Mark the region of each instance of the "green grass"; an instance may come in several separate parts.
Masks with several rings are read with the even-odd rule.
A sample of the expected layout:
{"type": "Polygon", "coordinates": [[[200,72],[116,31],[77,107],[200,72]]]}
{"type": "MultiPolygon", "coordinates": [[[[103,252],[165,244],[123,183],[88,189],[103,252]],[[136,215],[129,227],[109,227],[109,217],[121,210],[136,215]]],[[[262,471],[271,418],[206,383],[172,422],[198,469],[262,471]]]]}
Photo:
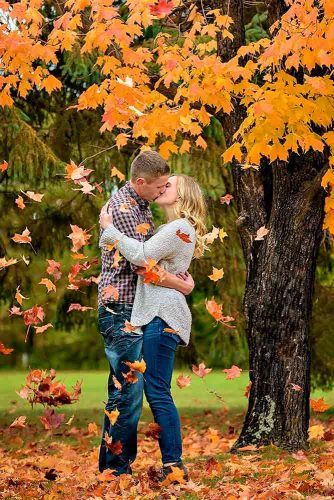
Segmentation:
{"type": "MultiPolygon", "coordinates": [[[[222,397],[226,406],[232,410],[241,411],[247,407],[247,401],[243,394],[248,381],[248,373],[243,373],[240,378],[227,381],[221,371],[215,370],[203,380],[191,373],[191,385],[181,390],[176,385],[176,379],[181,372],[177,371],[173,375],[172,388],[173,396],[176,404],[180,410],[209,410],[220,409],[223,405],[219,398],[208,391],[213,390],[222,397]]],[[[108,372],[82,371],[59,371],[56,378],[64,383],[68,389],[78,380],[83,380],[82,389],[82,394],[79,401],[70,407],[79,410],[85,410],[102,407],[107,393],[108,372]]],[[[17,395],[15,391],[20,389],[25,382],[26,372],[14,371],[2,371],[0,378],[0,410],[7,410],[10,405],[8,401],[16,401],[19,409],[29,408],[28,404],[17,395]]],[[[327,393],[318,390],[311,396],[315,398],[324,396],[327,403],[334,404],[334,391],[327,393]]],[[[185,370],[183,374],[189,374],[185,370]]]]}
{"type": "MultiPolygon", "coordinates": [[[[181,415],[186,418],[207,414],[204,423],[210,422],[210,415],[214,416],[226,407],[235,415],[240,413],[240,419],[247,406],[247,400],[243,393],[248,381],[248,373],[242,373],[241,377],[233,380],[226,380],[226,376],[219,370],[215,370],[203,380],[191,373],[191,385],[183,389],[179,389],[176,384],[176,378],[182,372],[176,371],[173,376],[172,387],[173,397],[181,415]],[[223,398],[223,403],[216,395],[209,393],[210,389],[223,398]]],[[[56,378],[64,383],[69,390],[79,380],[83,379],[81,399],[72,405],[62,407],[61,411],[69,415],[75,413],[78,417],[77,426],[81,420],[85,422],[94,420],[99,422],[107,395],[107,383],[108,373],[100,371],[59,371],[56,378]]],[[[15,391],[20,389],[25,382],[26,372],[12,371],[0,371],[0,407],[2,418],[1,425],[6,425],[12,421],[14,417],[23,414],[31,417],[40,415],[44,409],[39,405],[32,410],[29,404],[18,396],[15,391]]],[[[325,393],[317,389],[312,395],[313,399],[324,396],[326,402],[332,405],[334,404],[334,391],[325,393]]],[[[145,401],[143,416],[144,420],[150,419],[150,414],[145,401]]],[[[189,370],[185,370],[183,374],[190,374],[189,370]]]]}

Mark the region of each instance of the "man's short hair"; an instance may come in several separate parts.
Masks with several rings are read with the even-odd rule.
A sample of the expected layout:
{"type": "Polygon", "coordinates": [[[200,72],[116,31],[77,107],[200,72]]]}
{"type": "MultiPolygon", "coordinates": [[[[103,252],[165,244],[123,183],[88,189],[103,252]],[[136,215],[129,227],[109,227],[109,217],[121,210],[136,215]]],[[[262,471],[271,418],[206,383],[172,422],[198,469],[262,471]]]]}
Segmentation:
{"type": "Polygon", "coordinates": [[[136,156],[132,162],[131,167],[131,180],[135,181],[136,179],[140,178],[144,178],[148,183],[159,177],[169,175],[170,173],[170,168],[166,161],[156,151],[148,150],[141,152],[136,156]]]}

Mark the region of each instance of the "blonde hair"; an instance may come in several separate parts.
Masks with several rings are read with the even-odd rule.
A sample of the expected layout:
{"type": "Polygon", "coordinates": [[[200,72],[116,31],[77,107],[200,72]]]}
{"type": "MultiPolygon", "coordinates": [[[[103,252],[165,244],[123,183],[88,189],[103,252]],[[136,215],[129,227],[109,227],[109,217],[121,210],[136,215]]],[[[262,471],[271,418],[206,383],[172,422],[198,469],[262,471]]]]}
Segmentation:
{"type": "Polygon", "coordinates": [[[186,218],[195,229],[196,237],[194,256],[194,258],[198,258],[202,256],[206,248],[204,235],[207,234],[207,230],[205,222],[207,214],[205,200],[201,189],[198,183],[191,177],[184,174],[174,174],[177,178],[177,190],[178,198],[174,210],[175,218],[186,218]]]}

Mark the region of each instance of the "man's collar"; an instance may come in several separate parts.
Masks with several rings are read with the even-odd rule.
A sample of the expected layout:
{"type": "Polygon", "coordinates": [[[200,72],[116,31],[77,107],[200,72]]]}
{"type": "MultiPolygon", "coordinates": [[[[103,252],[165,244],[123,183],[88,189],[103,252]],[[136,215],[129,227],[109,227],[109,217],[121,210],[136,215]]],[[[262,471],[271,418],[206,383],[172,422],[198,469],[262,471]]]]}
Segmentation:
{"type": "Polygon", "coordinates": [[[130,195],[138,204],[141,208],[148,208],[149,206],[149,202],[146,200],[145,200],[138,195],[132,186],[130,181],[127,181],[124,187],[126,188],[130,195]]]}

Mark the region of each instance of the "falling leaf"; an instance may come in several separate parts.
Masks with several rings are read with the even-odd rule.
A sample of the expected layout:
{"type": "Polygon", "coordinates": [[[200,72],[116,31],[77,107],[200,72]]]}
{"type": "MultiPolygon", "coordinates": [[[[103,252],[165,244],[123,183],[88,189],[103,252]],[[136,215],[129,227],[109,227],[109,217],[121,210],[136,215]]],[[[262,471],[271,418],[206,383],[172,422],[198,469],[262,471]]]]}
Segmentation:
{"type": "Polygon", "coordinates": [[[222,305],[220,305],[213,299],[209,300],[206,300],[206,308],[209,313],[216,321],[220,321],[221,320],[223,316],[222,311],[222,305]]]}
{"type": "Polygon", "coordinates": [[[129,333],[135,331],[138,327],[131,325],[131,323],[127,320],[125,320],[124,327],[125,328],[122,328],[123,331],[129,333]]]}
{"type": "Polygon", "coordinates": [[[223,372],[225,372],[227,375],[226,380],[232,380],[232,379],[240,377],[242,371],[243,370],[238,367],[239,366],[233,365],[232,366],[230,369],[224,369],[223,372]]]}
{"type": "Polygon", "coordinates": [[[123,213],[128,213],[130,210],[129,206],[125,203],[121,203],[119,207],[119,211],[123,213]]]}
{"type": "Polygon", "coordinates": [[[65,424],[66,425],[71,425],[74,418],[74,413],[65,424]]]}
{"type": "Polygon", "coordinates": [[[121,182],[125,180],[125,175],[121,172],[115,167],[112,167],[111,172],[111,177],[115,177],[114,176],[118,177],[121,182]]]}
{"type": "Polygon", "coordinates": [[[320,425],[314,425],[310,427],[309,428],[309,439],[321,439],[324,435],[324,429],[323,425],[319,424],[320,425]]]}
{"type": "Polygon", "coordinates": [[[266,235],[267,235],[269,231],[265,226],[261,226],[257,231],[255,239],[257,241],[263,240],[266,235]]]}
{"type": "Polygon", "coordinates": [[[122,255],[121,257],[119,250],[117,249],[114,254],[113,258],[113,262],[112,267],[117,268],[119,267],[119,263],[122,259],[122,255]]]}
{"type": "Polygon", "coordinates": [[[218,235],[220,240],[221,240],[222,243],[225,237],[226,238],[228,235],[224,230],[222,227],[219,231],[218,235]]]}
{"type": "Polygon", "coordinates": [[[48,278],[44,278],[37,284],[40,284],[46,286],[48,294],[51,291],[55,291],[56,293],[56,287],[54,283],[49,279],[48,278]]]}
{"type": "Polygon", "coordinates": [[[224,276],[224,273],[223,268],[219,269],[213,267],[213,271],[211,275],[208,276],[211,280],[216,282],[224,276]]]}
{"type": "Polygon", "coordinates": [[[6,257],[2,257],[4,258],[0,258],[0,270],[1,270],[12,265],[17,263],[17,259],[11,258],[7,261],[6,257]]]}
{"type": "Polygon", "coordinates": [[[221,204],[225,204],[229,205],[231,201],[233,198],[234,197],[230,194],[225,194],[227,195],[222,196],[220,199],[221,204]]]}
{"type": "Polygon", "coordinates": [[[122,389],[122,385],[121,384],[117,379],[114,374],[113,376],[112,374],[112,379],[114,384],[116,388],[116,389],[120,390],[122,389]]]}
{"type": "Polygon", "coordinates": [[[79,311],[85,312],[84,311],[95,309],[93,307],[87,306],[82,306],[81,304],[77,303],[71,303],[67,311],[68,312],[75,311],[73,310],[79,311]]]}
{"type": "Polygon", "coordinates": [[[48,265],[47,269],[46,267],[46,272],[50,275],[54,276],[55,281],[57,281],[61,278],[62,274],[60,269],[61,265],[60,263],[56,261],[51,259],[47,259],[48,265]]]}
{"type": "Polygon", "coordinates": [[[117,301],[119,298],[119,292],[114,286],[110,284],[102,289],[102,292],[104,299],[111,299],[117,301]]]}
{"type": "Polygon", "coordinates": [[[146,369],[146,363],[143,358],[141,361],[137,360],[133,362],[130,362],[128,361],[124,363],[132,370],[142,373],[144,373],[146,369]]]}
{"type": "Polygon", "coordinates": [[[151,422],[152,423],[149,423],[148,427],[144,432],[144,433],[146,437],[150,437],[156,440],[158,440],[160,436],[161,428],[159,424],[151,422]]]}
{"type": "Polygon", "coordinates": [[[41,422],[46,430],[57,429],[63,422],[65,417],[64,413],[60,414],[56,413],[54,409],[46,408],[44,414],[40,417],[39,418],[41,422]]]}
{"type": "Polygon", "coordinates": [[[148,232],[150,228],[151,227],[149,223],[144,223],[137,225],[135,231],[140,234],[147,235],[148,232]]]}
{"type": "Polygon", "coordinates": [[[115,455],[120,455],[122,451],[122,445],[120,441],[118,441],[114,443],[112,441],[112,437],[107,435],[109,434],[106,431],[104,437],[105,446],[115,455]]]}
{"type": "Polygon", "coordinates": [[[204,363],[200,363],[198,367],[196,365],[192,365],[192,369],[193,373],[201,378],[203,378],[211,372],[213,370],[210,368],[206,368],[204,363]]]}
{"type": "Polygon", "coordinates": [[[14,242],[23,244],[24,243],[31,243],[30,231],[28,229],[26,227],[22,234],[15,233],[15,235],[11,238],[14,242]]]}
{"type": "Polygon", "coordinates": [[[5,172],[8,168],[8,164],[6,160],[3,160],[5,161],[1,164],[0,165],[0,170],[2,173],[5,172]]]}
{"type": "Polygon", "coordinates": [[[179,375],[176,381],[177,385],[180,389],[187,387],[191,384],[191,380],[190,376],[185,376],[182,374],[180,375],[179,375]]]}
{"type": "Polygon", "coordinates": [[[326,404],[323,397],[322,397],[317,400],[311,399],[310,400],[311,409],[316,412],[325,412],[329,407],[330,409],[330,405],[326,404]]]}
{"type": "Polygon", "coordinates": [[[138,382],[138,378],[136,374],[132,371],[131,370],[126,373],[121,372],[124,378],[126,383],[129,383],[134,384],[138,382]]]}
{"type": "Polygon", "coordinates": [[[298,391],[302,391],[302,387],[299,386],[299,385],[292,383],[290,383],[292,387],[293,390],[298,391]]]}
{"type": "Polygon", "coordinates": [[[44,310],[42,306],[34,305],[33,307],[23,312],[23,316],[25,325],[30,325],[37,324],[43,321],[45,315],[44,310]]]}
{"type": "Polygon", "coordinates": [[[27,417],[25,416],[20,416],[16,418],[15,419],[9,427],[12,428],[26,428],[26,421],[27,417]]]}
{"type": "Polygon", "coordinates": [[[29,198],[37,202],[41,202],[43,197],[44,197],[44,194],[36,193],[32,191],[26,191],[28,192],[20,191],[24,194],[29,198]]]}
{"type": "Polygon", "coordinates": [[[15,202],[20,209],[23,209],[27,206],[24,203],[24,201],[22,197],[23,196],[18,196],[15,200],[15,202]]]}
{"type": "Polygon", "coordinates": [[[4,355],[9,355],[10,353],[14,351],[14,349],[12,348],[6,348],[4,344],[2,343],[0,343],[0,353],[4,355]]]}
{"type": "Polygon", "coordinates": [[[116,409],[110,412],[109,411],[105,409],[104,412],[107,416],[108,417],[111,424],[111,425],[115,425],[115,424],[118,419],[120,412],[116,409]]]}
{"type": "Polygon", "coordinates": [[[30,299],[29,298],[22,295],[20,291],[20,287],[19,285],[16,289],[15,298],[22,307],[23,301],[24,300],[30,299]]]}
{"type": "Polygon", "coordinates": [[[186,243],[191,243],[191,242],[189,234],[183,233],[179,228],[176,232],[176,234],[180,239],[186,243]]]}
{"type": "Polygon", "coordinates": [[[70,224],[70,228],[71,227],[72,232],[70,235],[66,236],[72,240],[72,247],[71,251],[74,252],[78,252],[82,247],[83,246],[88,244],[91,237],[92,236],[87,233],[87,231],[75,225],[70,224]]]}
{"type": "Polygon", "coordinates": [[[244,396],[247,398],[249,398],[250,392],[252,385],[252,381],[249,381],[249,382],[245,389],[244,396]]]}
{"type": "Polygon", "coordinates": [[[206,244],[212,244],[215,239],[218,238],[220,229],[213,226],[212,230],[211,232],[204,235],[204,237],[206,244]]]}
{"type": "Polygon", "coordinates": [[[96,435],[97,437],[98,433],[98,430],[97,425],[94,421],[93,423],[89,423],[88,426],[88,433],[91,434],[96,435]]]}
{"type": "Polygon", "coordinates": [[[34,326],[36,334],[42,333],[53,326],[51,323],[47,323],[47,324],[41,326],[35,327],[37,326],[34,326]]]}
{"type": "Polygon", "coordinates": [[[172,329],[172,328],[167,327],[162,331],[173,334],[178,334],[179,332],[179,330],[172,329]]]}

